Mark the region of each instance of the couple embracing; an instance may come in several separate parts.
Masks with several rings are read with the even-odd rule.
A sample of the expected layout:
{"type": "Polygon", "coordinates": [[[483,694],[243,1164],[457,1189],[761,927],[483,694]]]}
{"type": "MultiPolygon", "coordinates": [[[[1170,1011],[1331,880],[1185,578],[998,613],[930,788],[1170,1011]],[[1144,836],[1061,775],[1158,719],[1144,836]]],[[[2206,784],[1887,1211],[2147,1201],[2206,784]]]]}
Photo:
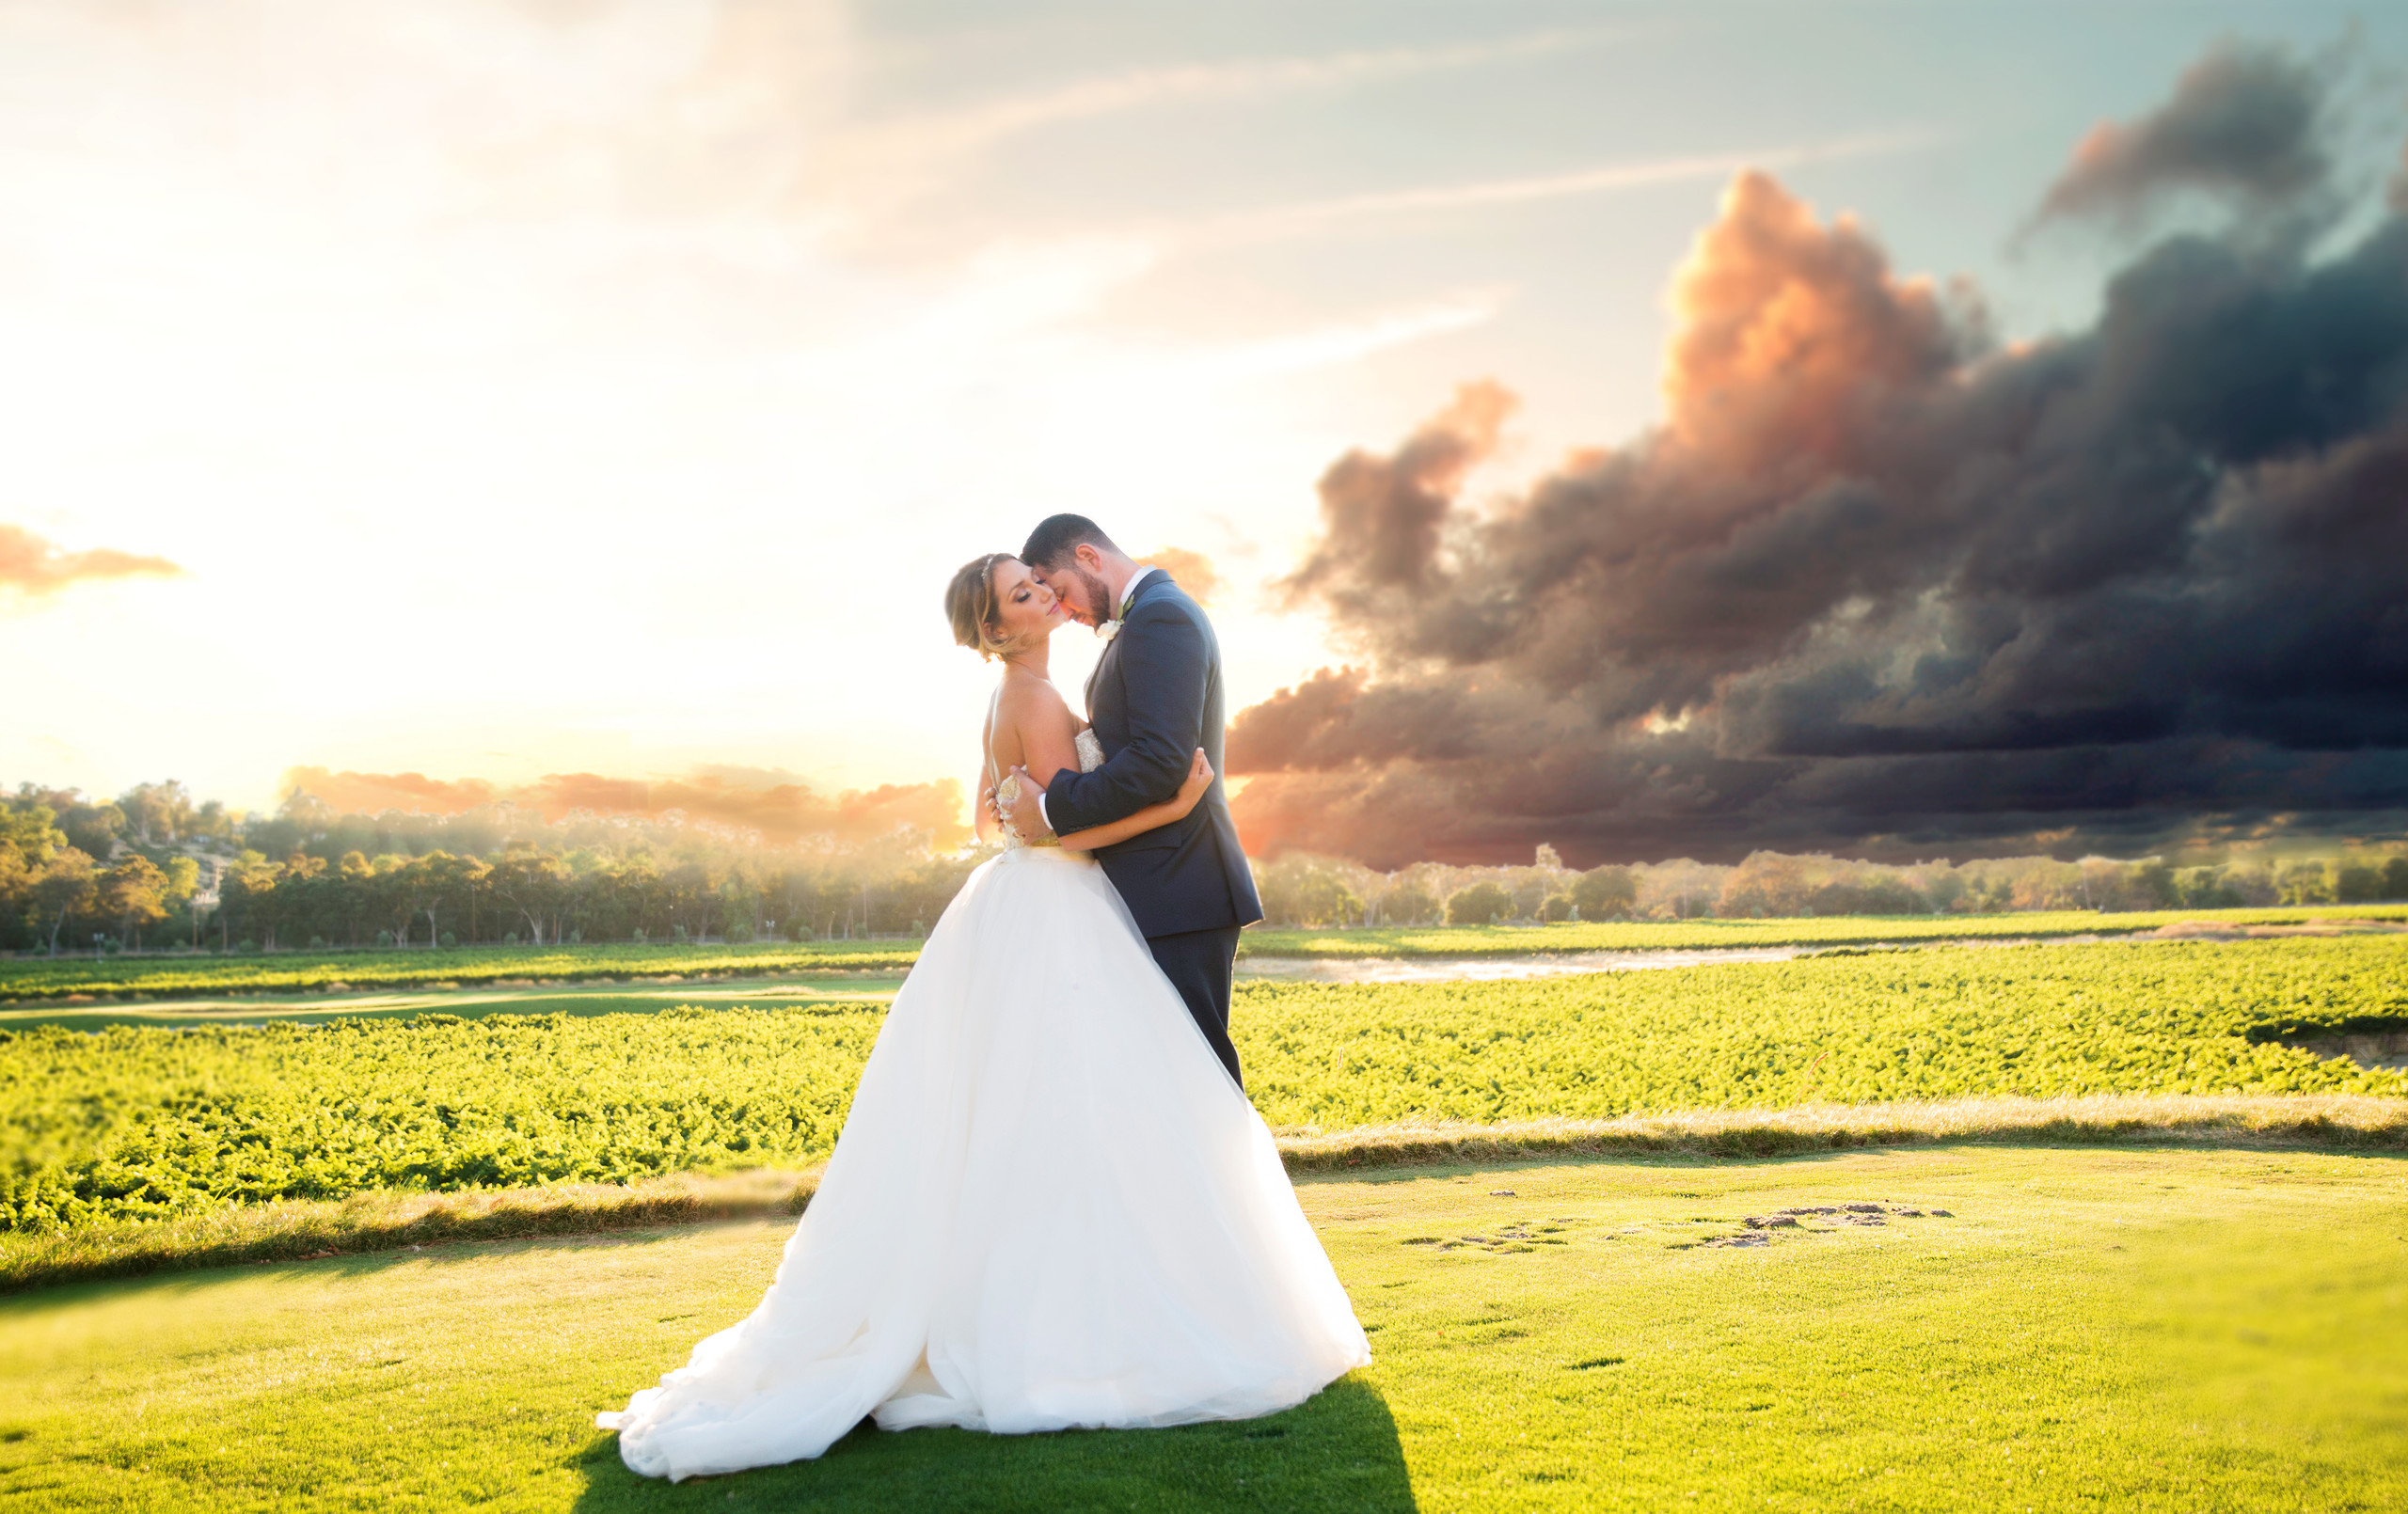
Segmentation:
{"type": "Polygon", "coordinates": [[[942,1424],[1001,1432],[1162,1426],[1260,1415],[1294,1405],[1370,1357],[1365,1335],[1289,1184],[1269,1131],[1244,1095],[1227,1023],[1238,931],[1261,912],[1217,776],[1225,713],[1217,644],[1203,610],[1163,572],[1133,564],[1091,520],[1058,514],[1039,524],[1018,559],[996,553],[964,565],[944,596],[957,641],[1004,664],[982,730],[989,796],[980,824],[1000,827],[1005,849],[974,874],[936,925],[884,1023],[819,1186],[754,1314],[696,1346],[689,1362],[596,1423],[617,1431],[629,1468],[674,1479],[816,1457],[866,1416],[890,1430],[942,1424]],[[1072,618],[1111,638],[1087,689],[1093,725],[1080,721],[1046,676],[1050,634],[1072,618]]]}

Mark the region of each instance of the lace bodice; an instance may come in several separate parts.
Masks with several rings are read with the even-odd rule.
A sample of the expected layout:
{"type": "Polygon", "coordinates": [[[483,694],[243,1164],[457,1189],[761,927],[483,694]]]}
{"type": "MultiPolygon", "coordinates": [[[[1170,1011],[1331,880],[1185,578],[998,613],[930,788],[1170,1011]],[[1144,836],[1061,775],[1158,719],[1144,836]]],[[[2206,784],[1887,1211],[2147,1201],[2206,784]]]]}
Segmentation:
{"type": "MultiPolygon", "coordinates": [[[[1080,772],[1093,772],[1105,761],[1101,742],[1091,728],[1082,728],[1074,735],[1073,746],[1080,772]]],[[[1007,812],[1020,799],[1021,782],[1018,775],[1006,775],[994,783],[998,806],[1007,812]]],[[[1008,850],[1033,844],[1018,835],[1007,817],[1001,822],[1005,848],[1008,850]]],[[[992,749],[992,713],[990,708],[988,764],[990,781],[994,781],[996,769],[992,749]]],[[[1056,844],[1049,839],[1034,844],[1048,845],[1056,844]]]]}

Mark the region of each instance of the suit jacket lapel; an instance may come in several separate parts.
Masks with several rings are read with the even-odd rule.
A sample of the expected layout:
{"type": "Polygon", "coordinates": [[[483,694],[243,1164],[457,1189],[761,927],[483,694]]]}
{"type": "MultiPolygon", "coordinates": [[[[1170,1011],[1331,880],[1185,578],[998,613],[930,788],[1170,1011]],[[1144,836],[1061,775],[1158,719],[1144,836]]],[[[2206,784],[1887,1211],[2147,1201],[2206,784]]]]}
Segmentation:
{"type": "Polygon", "coordinates": [[[1096,691],[1104,672],[1114,654],[1117,639],[1117,635],[1113,641],[1108,643],[1092,670],[1085,686],[1084,695],[1091,722],[1097,713],[1095,699],[1096,691]]]}
{"type": "MultiPolygon", "coordinates": [[[[1118,647],[1118,634],[1115,635],[1091,671],[1084,690],[1084,694],[1091,721],[1096,713],[1095,693],[1106,669],[1114,659],[1118,647]]],[[[1152,590],[1156,583],[1169,581],[1166,575],[1157,568],[1137,589],[1121,610],[1117,618],[1125,623],[1127,616],[1136,606],[1137,601],[1152,590]]]]}

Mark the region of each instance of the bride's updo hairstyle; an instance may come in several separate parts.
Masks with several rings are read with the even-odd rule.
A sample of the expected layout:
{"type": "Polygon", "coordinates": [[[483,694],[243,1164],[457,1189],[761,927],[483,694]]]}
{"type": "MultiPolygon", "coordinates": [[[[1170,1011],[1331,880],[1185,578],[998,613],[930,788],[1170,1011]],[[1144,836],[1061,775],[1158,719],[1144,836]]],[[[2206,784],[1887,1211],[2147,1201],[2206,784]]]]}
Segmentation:
{"type": "Polygon", "coordinates": [[[1012,559],[1009,553],[991,553],[971,560],[956,572],[944,594],[945,610],[957,643],[978,652],[984,659],[1002,654],[1011,650],[999,635],[998,618],[999,603],[993,582],[995,565],[1012,559]]]}

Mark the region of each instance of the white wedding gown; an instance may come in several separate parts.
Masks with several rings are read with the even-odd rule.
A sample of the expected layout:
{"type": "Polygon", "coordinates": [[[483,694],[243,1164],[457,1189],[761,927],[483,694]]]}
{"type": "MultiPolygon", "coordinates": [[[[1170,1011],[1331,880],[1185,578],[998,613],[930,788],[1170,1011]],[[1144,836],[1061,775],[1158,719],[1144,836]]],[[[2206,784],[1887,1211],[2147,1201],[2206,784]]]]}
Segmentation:
{"type": "MultiPolygon", "coordinates": [[[[622,1459],[638,1474],[681,1478],[816,1457],[868,1414],[888,1430],[943,1424],[1012,1434],[1079,1427],[1134,1427],[1257,1416],[1295,1405],[1370,1357],[1365,1334],[1294,1195],[1266,1127],[1208,1046],[1101,869],[1082,855],[1015,844],[975,871],[939,922],[885,1020],[830,1162],[764,1299],[749,1318],[698,1344],[689,1362],[596,1423],[619,1432],[622,1459]]],[[[1101,761],[1090,734],[1080,733],[1083,767],[1101,761]]]]}

